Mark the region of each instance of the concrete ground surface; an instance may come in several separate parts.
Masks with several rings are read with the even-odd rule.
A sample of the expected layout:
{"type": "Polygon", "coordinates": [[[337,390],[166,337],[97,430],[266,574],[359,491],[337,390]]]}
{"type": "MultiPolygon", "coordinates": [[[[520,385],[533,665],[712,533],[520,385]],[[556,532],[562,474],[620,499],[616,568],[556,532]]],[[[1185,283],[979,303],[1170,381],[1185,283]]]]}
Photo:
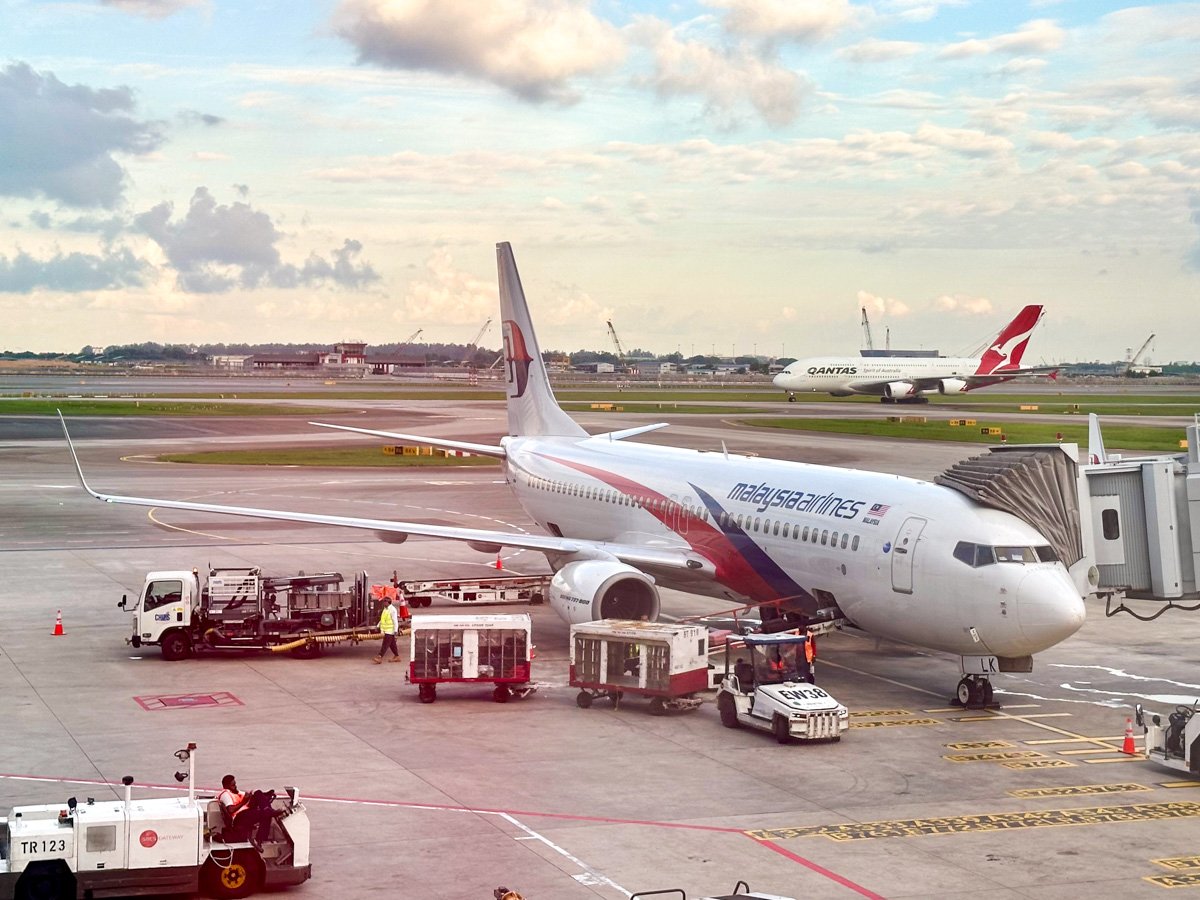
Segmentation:
{"type": "MultiPolygon", "coordinates": [[[[444,688],[433,705],[419,704],[401,665],[371,665],[375,645],[336,649],[316,661],[262,654],[163,662],[155,649],[126,646],[130,617],[115,607],[122,593],[136,594],[147,570],[257,564],[274,573],[366,570],[373,580],[494,575],[493,558],[456,544],[418,540],[392,546],[359,532],[101,504],[79,491],[64,443],[46,434],[7,431],[0,424],[0,807],[103,795],[127,773],[143,784],[165,784],[177,767],[172,751],[196,741],[199,785],[214,788],[227,770],[245,787],[296,785],[308,800],[313,827],[313,880],[289,893],[297,897],[383,897],[485,900],[503,883],[532,900],[628,897],[631,892],[680,887],[691,897],[728,891],[739,878],[758,890],[803,898],[1116,898],[1161,896],[1165,887],[1147,878],[1200,867],[1200,783],[1118,752],[1133,702],[1164,711],[1199,697],[1200,615],[1172,612],[1151,623],[1109,617],[1093,602],[1083,631],[1037,658],[1034,673],[995,679],[1002,710],[969,714],[947,703],[958,678],[957,660],[845,631],[820,640],[819,682],[853,711],[852,728],[840,743],[780,746],[766,733],[722,729],[712,701],[693,712],[653,718],[636,702],[577,709],[568,681],[567,627],[548,607],[534,607],[537,692],[526,700],[496,705],[486,687],[444,688]],[[147,711],[135,698],[187,694],[215,697],[217,705],[147,711]],[[67,634],[50,635],[60,608],[67,634]]],[[[396,471],[176,466],[150,462],[154,453],[241,443],[282,444],[312,439],[304,421],[274,420],[77,420],[74,432],[90,482],[105,492],[514,529],[532,527],[493,468],[396,471]]],[[[977,451],[971,448],[740,431],[692,418],[652,438],[692,446],[733,445],[770,455],[928,476],[977,451]]],[[[425,404],[403,412],[393,401],[357,424],[491,439],[504,428],[498,404],[425,404]]],[[[723,603],[667,592],[663,611],[678,616],[718,612],[723,603]]],[[[538,554],[505,552],[511,573],[548,571],[538,554]]],[[[636,417],[585,419],[589,427],[621,427],[636,417]]]]}

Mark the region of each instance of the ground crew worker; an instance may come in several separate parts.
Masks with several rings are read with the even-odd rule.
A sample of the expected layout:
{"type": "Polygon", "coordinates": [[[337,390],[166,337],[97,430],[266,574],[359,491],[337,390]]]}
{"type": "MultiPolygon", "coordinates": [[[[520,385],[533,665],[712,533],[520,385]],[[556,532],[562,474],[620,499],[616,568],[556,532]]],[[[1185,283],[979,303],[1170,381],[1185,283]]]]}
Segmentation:
{"type": "Polygon", "coordinates": [[[239,791],[234,774],[226,774],[222,780],[223,790],[217,795],[217,799],[227,814],[228,820],[236,831],[246,834],[248,839],[257,850],[262,851],[261,842],[268,837],[274,812],[270,806],[269,797],[258,791],[243,793],[239,791]]]}
{"type": "Polygon", "coordinates": [[[399,662],[400,658],[398,650],[396,636],[399,630],[399,615],[394,603],[394,598],[389,598],[382,610],[379,625],[379,629],[382,635],[382,642],[379,654],[373,660],[374,665],[382,663],[384,655],[390,648],[392,656],[389,662],[399,662]]]}

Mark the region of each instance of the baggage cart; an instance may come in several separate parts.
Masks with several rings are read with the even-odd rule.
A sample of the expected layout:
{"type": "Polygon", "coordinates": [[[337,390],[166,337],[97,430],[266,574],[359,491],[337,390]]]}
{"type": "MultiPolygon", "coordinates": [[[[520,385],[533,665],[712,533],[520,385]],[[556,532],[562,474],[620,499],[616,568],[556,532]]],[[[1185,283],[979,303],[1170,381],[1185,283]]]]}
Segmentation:
{"type": "Polygon", "coordinates": [[[615,708],[625,694],[649,697],[649,713],[660,716],[670,710],[696,709],[702,702],[695,694],[709,688],[708,661],[708,630],[699,625],[609,619],[572,625],[571,632],[570,686],[581,688],[575,700],[580,708],[589,708],[597,697],[607,697],[615,708]]]}

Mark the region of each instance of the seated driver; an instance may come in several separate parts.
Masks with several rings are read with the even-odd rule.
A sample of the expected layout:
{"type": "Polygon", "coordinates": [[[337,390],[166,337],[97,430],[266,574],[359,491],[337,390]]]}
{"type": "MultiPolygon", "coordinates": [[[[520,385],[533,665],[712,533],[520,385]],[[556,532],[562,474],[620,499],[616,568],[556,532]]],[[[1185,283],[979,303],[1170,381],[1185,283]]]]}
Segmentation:
{"type": "Polygon", "coordinates": [[[234,774],[226,774],[222,780],[222,791],[217,795],[217,799],[227,814],[228,819],[236,831],[246,834],[250,842],[260,851],[263,840],[268,839],[271,823],[276,815],[270,804],[273,794],[260,791],[245,793],[239,792],[234,774]]]}

